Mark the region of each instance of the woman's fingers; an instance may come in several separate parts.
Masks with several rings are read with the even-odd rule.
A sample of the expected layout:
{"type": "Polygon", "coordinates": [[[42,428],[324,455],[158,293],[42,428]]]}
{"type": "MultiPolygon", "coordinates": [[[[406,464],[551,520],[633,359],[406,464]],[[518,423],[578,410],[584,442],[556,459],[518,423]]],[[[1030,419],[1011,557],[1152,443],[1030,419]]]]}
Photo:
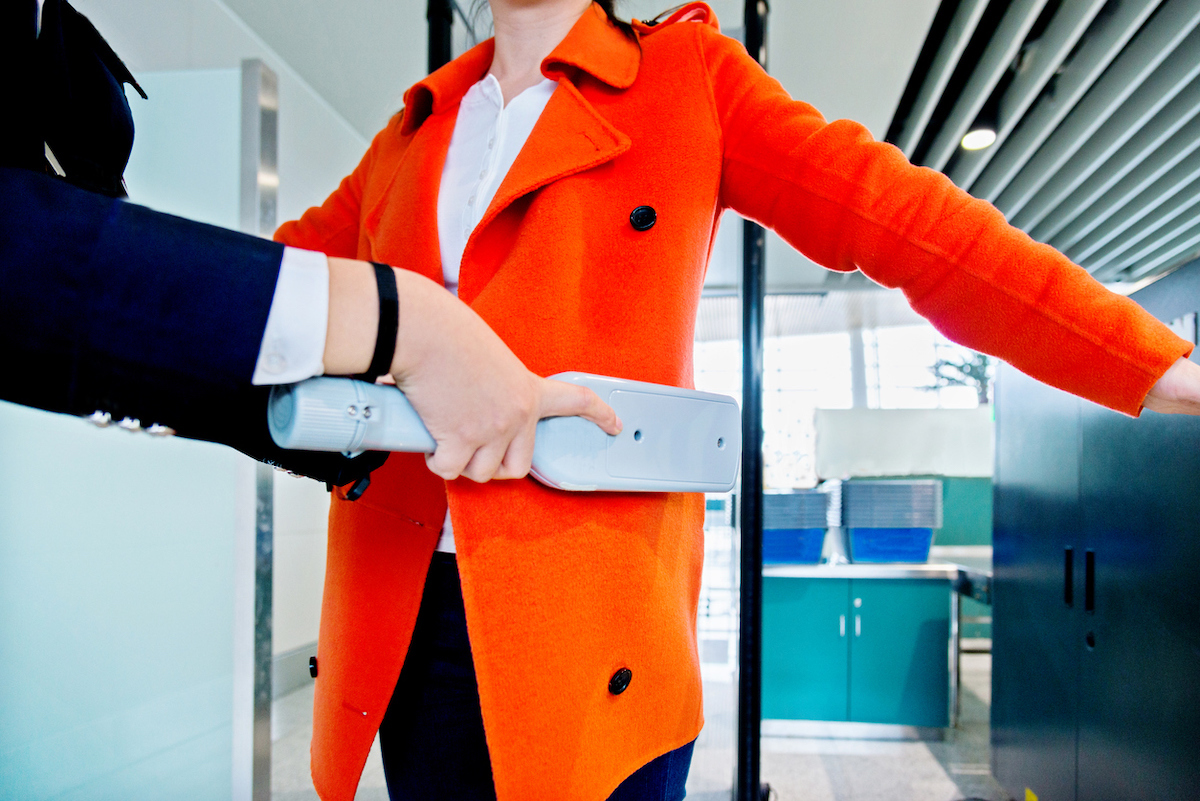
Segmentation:
{"type": "Polygon", "coordinates": [[[1182,358],[1175,362],[1152,388],[1144,401],[1145,408],[1163,413],[1200,415],[1200,366],[1186,359],[1182,358]]]}
{"type": "Polygon", "coordinates": [[[580,416],[595,423],[608,434],[613,435],[619,434],[622,429],[622,424],[615,411],[590,389],[581,386],[543,378],[541,400],[539,407],[539,417],[580,416]]]}

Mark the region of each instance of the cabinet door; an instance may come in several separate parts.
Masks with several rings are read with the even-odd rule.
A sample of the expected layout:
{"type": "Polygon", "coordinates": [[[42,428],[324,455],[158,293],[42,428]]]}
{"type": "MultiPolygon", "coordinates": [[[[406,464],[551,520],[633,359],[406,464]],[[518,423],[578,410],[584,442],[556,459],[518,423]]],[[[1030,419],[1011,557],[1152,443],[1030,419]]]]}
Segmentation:
{"type": "Polygon", "coordinates": [[[1043,801],[1075,801],[1079,642],[1078,635],[1083,585],[1083,556],[1079,504],[1080,400],[1038,382],[1001,363],[996,384],[996,470],[994,478],[993,653],[991,728],[993,774],[1013,798],[1023,798],[1028,787],[1043,801]],[[1071,548],[1071,585],[1067,586],[1067,548],[1071,548]]]}
{"type": "Polygon", "coordinates": [[[848,618],[849,580],[840,579],[816,579],[765,577],[763,583],[762,717],[768,719],[843,721],[847,720],[848,618]]]}
{"type": "Polygon", "coordinates": [[[849,716],[850,721],[933,727],[948,726],[949,679],[950,587],[946,580],[853,579],[851,583],[852,638],[850,651],[849,716]]]}
{"type": "Polygon", "coordinates": [[[1146,412],[1137,421],[1093,406],[1083,413],[1083,462],[1081,466],[1081,491],[1088,548],[1094,552],[1094,610],[1079,609],[1083,627],[1074,643],[1081,652],[1078,767],[1079,801],[1140,801],[1200,798],[1200,614],[1200,595],[1195,574],[1200,558],[1200,469],[1200,419],[1146,412]]]}

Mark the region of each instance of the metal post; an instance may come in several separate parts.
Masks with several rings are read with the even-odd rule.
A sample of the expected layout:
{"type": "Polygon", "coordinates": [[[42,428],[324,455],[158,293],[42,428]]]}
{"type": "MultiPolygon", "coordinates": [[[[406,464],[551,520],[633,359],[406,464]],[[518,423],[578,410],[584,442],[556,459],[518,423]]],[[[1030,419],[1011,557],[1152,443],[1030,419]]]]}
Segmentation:
{"type": "MultiPolygon", "coordinates": [[[[255,463],[253,469],[239,473],[239,481],[254,481],[253,529],[241,535],[253,539],[239,544],[238,574],[235,578],[236,614],[243,619],[253,615],[252,633],[248,622],[235,622],[234,800],[271,801],[271,724],[273,616],[273,468],[255,463]]],[[[240,221],[243,232],[269,238],[276,227],[278,186],[278,76],[259,59],[249,59],[242,62],[242,117],[240,221]]]]}
{"type": "MultiPolygon", "coordinates": [[[[743,417],[740,528],[740,628],[739,645],[737,758],[734,789],[736,801],[760,801],[764,796],[760,783],[762,567],[763,418],[763,352],[765,297],[765,230],[748,220],[744,224],[742,300],[743,390],[743,417]]],[[[744,21],[746,47],[751,56],[765,66],[766,19],[769,10],[766,0],[746,0],[744,21]]]]}
{"type": "Polygon", "coordinates": [[[427,10],[428,32],[428,71],[431,73],[452,60],[452,37],[453,12],[450,0],[428,0],[427,10]]]}

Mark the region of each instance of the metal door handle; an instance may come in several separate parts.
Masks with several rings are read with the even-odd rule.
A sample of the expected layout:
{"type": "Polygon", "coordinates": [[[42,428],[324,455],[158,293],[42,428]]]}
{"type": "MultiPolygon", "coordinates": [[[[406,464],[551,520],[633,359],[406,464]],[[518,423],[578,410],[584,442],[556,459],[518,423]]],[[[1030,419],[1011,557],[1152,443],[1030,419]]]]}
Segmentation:
{"type": "Polygon", "coordinates": [[[1085,611],[1089,613],[1094,613],[1095,609],[1095,555],[1093,549],[1088,549],[1085,553],[1085,611]]]}
{"type": "Polygon", "coordinates": [[[840,636],[845,638],[846,632],[846,617],[844,614],[839,616],[839,622],[840,636]]]}
{"type": "Polygon", "coordinates": [[[861,636],[861,615],[855,614],[855,636],[857,637],[861,636]]]}
{"type": "Polygon", "coordinates": [[[1064,550],[1064,603],[1069,608],[1073,608],[1073,585],[1074,581],[1073,572],[1073,559],[1074,551],[1073,547],[1066,547],[1064,550]]]}

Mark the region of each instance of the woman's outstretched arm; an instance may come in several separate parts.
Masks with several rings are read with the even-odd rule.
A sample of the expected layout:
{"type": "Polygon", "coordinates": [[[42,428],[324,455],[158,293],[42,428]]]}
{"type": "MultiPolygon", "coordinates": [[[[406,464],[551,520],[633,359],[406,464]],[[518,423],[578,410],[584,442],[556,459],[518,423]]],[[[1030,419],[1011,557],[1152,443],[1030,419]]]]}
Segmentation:
{"type": "Polygon", "coordinates": [[[844,120],[827,123],[814,108],[794,100],[746,54],[740,44],[703,25],[693,26],[709,73],[715,111],[723,133],[722,203],[772,229],[817,263],[840,272],[858,269],[880,285],[902,289],[913,308],[951,339],[1005,360],[1039,380],[1134,416],[1145,406],[1166,411],[1200,408],[1200,385],[1192,366],[1178,364],[1193,348],[1132,301],[1112,293],[1061,254],[1012,227],[990,203],[969,196],[936,171],[912,166],[896,147],[875,141],[863,126],[844,120]]]}

